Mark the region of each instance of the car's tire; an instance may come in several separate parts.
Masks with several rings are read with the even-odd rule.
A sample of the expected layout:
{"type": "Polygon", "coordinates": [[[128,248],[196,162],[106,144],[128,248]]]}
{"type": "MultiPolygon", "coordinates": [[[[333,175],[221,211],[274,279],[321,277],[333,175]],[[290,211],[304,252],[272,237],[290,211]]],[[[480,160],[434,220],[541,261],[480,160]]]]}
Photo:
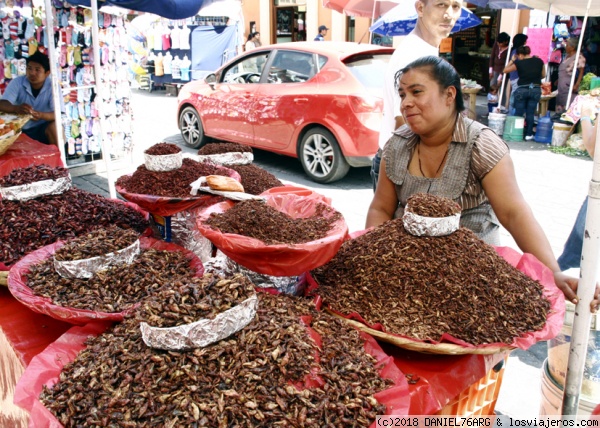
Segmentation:
{"type": "Polygon", "coordinates": [[[192,106],[187,106],[181,112],[179,118],[179,128],[185,144],[189,147],[197,149],[207,143],[208,139],[204,133],[203,127],[198,113],[192,106]]]}
{"type": "Polygon", "coordinates": [[[324,128],[319,127],[312,129],[305,133],[301,140],[299,145],[298,156],[305,173],[314,181],[320,183],[329,183],[342,179],[348,172],[350,167],[343,155],[340,149],[337,141],[331,132],[324,128]]]}

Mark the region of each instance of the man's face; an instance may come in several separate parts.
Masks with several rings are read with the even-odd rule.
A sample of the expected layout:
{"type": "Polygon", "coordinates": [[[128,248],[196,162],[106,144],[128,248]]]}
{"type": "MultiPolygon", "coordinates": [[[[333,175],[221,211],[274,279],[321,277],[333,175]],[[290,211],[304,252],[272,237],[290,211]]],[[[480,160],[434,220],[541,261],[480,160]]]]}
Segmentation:
{"type": "Polygon", "coordinates": [[[328,31],[327,29],[323,29],[322,31],[321,29],[321,35],[326,36],[328,31]]]}
{"type": "Polygon", "coordinates": [[[49,75],[51,71],[45,71],[44,67],[40,64],[34,62],[30,62],[27,66],[26,71],[26,75],[27,79],[34,88],[39,88],[43,85],[45,80],[49,75]]]}
{"type": "Polygon", "coordinates": [[[422,28],[427,35],[440,40],[449,36],[451,31],[461,14],[462,0],[419,0],[416,4],[417,11],[422,28]]]}

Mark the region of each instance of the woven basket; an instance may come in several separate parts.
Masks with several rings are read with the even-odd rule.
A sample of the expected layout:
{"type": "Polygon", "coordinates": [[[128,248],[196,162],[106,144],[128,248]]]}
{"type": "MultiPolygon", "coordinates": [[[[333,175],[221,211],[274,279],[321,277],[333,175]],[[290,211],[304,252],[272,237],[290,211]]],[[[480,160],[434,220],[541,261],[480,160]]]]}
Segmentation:
{"type": "Polygon", "coordinates": [[[18,138],[21,134],[21,132],[18,132],[18,133],[12,136],[2,139],[0,139],[0,156],[4,154],[10,147],[18,138]]]}
{"type": "Polygon", "coordinates": [[[380,340],[390,343],[401,348],[422,353],[448,355],[458,355],[473,354],[488,355],[511,351],[516,348],[511,346],[467,347],[450,343],[443,343],[435,344],[427,343],[387,333],[377,330],[368,327],[363,323],[345,318],[325,308],[327,312],[343,320],[356,328],[369,334],[380,340]]]}

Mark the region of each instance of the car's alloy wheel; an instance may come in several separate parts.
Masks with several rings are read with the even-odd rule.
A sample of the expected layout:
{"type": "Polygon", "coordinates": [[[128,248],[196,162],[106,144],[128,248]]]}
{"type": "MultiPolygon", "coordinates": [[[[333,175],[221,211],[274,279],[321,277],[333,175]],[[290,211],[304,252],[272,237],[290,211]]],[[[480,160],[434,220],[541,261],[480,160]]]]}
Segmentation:
{"type": "Polygon", "coordinates": [[[189,106],[184,108],[180,114],[179,121],[179,128],[185,144],[189,147],[197,149],[204,145],[207,141],[198,112],[192,107],[189,106]]]}
{"type": "Polygon", "coordinates": [[[299,158],[306,173],[312,180],[321,183],[329,183],[342,179],[348,172],[350,167],[345,159],[333,134],[324,128],[314,128],[307,132],[302,138],[299,149],[299,158]]]}

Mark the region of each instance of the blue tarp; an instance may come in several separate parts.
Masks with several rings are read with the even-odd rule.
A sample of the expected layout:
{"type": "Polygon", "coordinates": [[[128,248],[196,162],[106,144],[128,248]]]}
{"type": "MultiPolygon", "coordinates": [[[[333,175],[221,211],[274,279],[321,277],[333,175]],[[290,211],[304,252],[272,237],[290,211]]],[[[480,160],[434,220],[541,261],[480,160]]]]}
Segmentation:
{"type": "MultiPolygon", "coordinates": [[[[107,0],[98,2],[98,8],[106,5],[115,6],[136,11],[152,13],[168,19],[184,19],[196,15],[202,6],[204,0],[107,0]]],[[[91,7],[90,0],[69,0],[69,4],[91,7]]]]}
{"type": "Polygon", "coordinates": [[[191,59],[192,79],[194,80],[201,79],[210,72],[213,72],[230,59],[237,55],[236,47],[237,45],[237,25],[230,26],[200,26],[193,30],[191,37],[192,55],[191,59]]]}

